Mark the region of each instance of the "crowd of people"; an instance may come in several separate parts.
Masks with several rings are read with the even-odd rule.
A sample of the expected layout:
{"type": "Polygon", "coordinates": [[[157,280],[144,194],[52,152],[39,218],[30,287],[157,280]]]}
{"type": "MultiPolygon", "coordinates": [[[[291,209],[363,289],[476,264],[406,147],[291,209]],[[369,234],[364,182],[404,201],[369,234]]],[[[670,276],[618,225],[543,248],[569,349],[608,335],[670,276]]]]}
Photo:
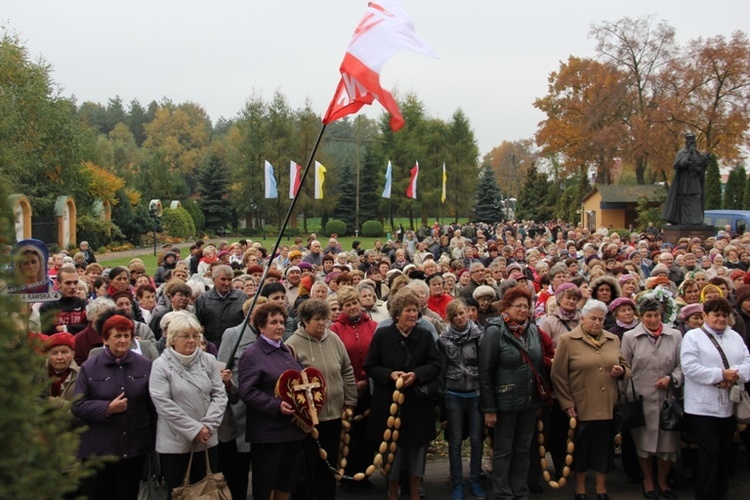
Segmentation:
{"type": "Polygon", "coordinates": [[[727,228],[706,241],[687,238],[670,244],[652,227],[622,236],[605,228],[593,231],[557,221],[541,224],[520,221],[498,224],[438,225],[399,232],[399,237],[364,248],[357,240],[346,251],[334,236],[322,244],[314,234],[272,254],[257,241],[194,243],[185,257],[167,245],[151,273],[139,258],[125,267],[108,268],[96,262],[93,252],[52,256],[48,272],[62,298],[30,307],[32,328],[46,335],[47,359],[38,377],[49,380],[43,396],[70,409],[71,422],[86,426],[76,461],[106,455],[119,457],[82,482],[80,492],[91,499],[136,498],[140,481],[150,473],[162,478],[168,492],[181,484],[193,451],[192,481],[204,477],[206,456],[213,470],[223,471],[234,498],[310,499],[329,500],[336,497],[342,428],[346,429],[347,454],[341,488],[348,492],[374,488],[370,477],[355,476],[377,465],[378,444],[393,437],[396,451],[386,478],[389,499],[419,498],[426,459],[439,429],[444,427],[450,465],[450,499],[488,498],[484,476],[489,474],[493,498],[516,499],[543,492],[544,478],[573,475],[576,500],[586,499],[586,474],[594,471],[596,500],[608,500],[607,479],[619,454],[624,472],[647,498],[674,498],[677,487],[692,489],[698,499],[726,499],[739,442],[750,443],[750,432],[738,428],[733,412],[737,391],[750,380],[750,233],[735,235],[727,228]],[[327,397],[318,414],[315,438],[294,420],[295,408],[277,395],[277,380],[286,370],[318,369],[325,381],[327,397]],[[642,395],[645,425],[615,434],[614,412],[619,395],[642,395]],[[684,398],[685,420],[683,430],[663,430],[659,424],[661,404],[671,391],[684,398]],[[484,435],[490,436],[492,460],[483,471],[484,435]],[[469,438],[468,483],[464,480],[463,440],[469,438]],[[394,426],[394,391],[403,395],[394,426]],[[538,450],[551,458],[545,470],[538,450]],[[574,451],[565,443],[571,429],[574,451]]]}

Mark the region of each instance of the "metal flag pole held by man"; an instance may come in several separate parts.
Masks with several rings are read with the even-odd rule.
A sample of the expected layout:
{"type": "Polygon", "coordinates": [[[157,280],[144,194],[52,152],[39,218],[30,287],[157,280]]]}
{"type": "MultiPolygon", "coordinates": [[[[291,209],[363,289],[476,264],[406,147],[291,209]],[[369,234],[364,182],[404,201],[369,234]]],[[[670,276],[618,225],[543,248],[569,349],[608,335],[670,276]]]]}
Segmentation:
{"type": "MultiPolygon", "coordinates": [[[[304,184],[313,161],[327,124],[356,112],[363,106],[378,100],[391,115],[390,126],[394,133],[404,125],[404,119],[393,96],[380,86],[380,73],[385,62],[397,53],[407,50],[437,57],[434,53],[416,34],[412,20],[396,0],[379,0],[368,3],[367,11],[355,30],[340,67],[341,78],[329,107],[323,118],[320,131],[308,158],[300,179],[300,186],[304,184]]],[[[298,189],[292,200],[273,247],[267,264],[257,289],[261,291],[273,260],[277,253],[285,230],[298,200],[301,189],[298,189]]],[[[260,294],[256,292],[240,331],[244,331],[260,294]]],[[[226,368],[232,370],[234,358],[243,335],[239,335],[228,361],[226,368]]]]}

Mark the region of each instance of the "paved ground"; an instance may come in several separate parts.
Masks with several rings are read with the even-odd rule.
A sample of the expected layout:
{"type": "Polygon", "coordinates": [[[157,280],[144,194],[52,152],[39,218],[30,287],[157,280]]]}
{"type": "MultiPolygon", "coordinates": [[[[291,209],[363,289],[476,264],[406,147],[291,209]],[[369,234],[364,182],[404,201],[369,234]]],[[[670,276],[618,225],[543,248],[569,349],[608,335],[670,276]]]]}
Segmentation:
{"type": "MultiPolygon", "coordinates": [[[[423,486],[427,494],[426,498],[434,500],[449,500],[451,496],[451,490],[449,478],[449,466],[447,458],[428,462],[423,486]]],[[[608,488],[610,497],[614,500],[623,499],[642,499],[641,486],[627,483],[618,459],[616,464],[618,469],[608,476],[608,488]]],[[[741,451],[734,477],[730,477],[730,499],[744,499],[750,497],[750,470],[746,456],[741,451]]],[[[375,499],[382,500],[387,498],[385,480],[379,475],[372,478],[375,487],[372,491],[349,493],[343,492],[340,488],[337,497],[340,500],[366,500],[375,499]]],[[[555,491],[545,484],[544,494],[529,496],[533,498],[555,500],[561,499],[570,500],[574,495],[573,483],[555,491]]],[[[678,498],[685,499],[694,497],[691,481],[682,480],[684,484],[680,488],[674,490],[678,498]]],[[[589,498],[594,498],[593,476],[588,483],[589,498]]],[[[492,498],[490,480],[486,479],[483,483],[490,499],[492,498]]],[[[468,463],[465,459],[464,477],[468,477],[468,463]]],[[[466,488],[466,500],[474,499],[469,493],[467,483],[466,488]]]]}

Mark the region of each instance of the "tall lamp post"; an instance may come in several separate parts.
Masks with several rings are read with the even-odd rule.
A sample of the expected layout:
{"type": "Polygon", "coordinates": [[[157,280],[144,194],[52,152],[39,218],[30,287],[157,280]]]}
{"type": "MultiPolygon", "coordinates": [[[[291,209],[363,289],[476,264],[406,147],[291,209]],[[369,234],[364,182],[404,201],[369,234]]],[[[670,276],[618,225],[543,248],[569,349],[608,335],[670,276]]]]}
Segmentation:
{"type": "Polygon", "coordinates": [[[153,238],[153,248],[154,256],[158,255],[157,254],[157,239],[156,235],[157,227],[157,222],[158,218],[162,217],[163,209],[161,201],[157,199],[152,199],[149,204],[149,211],[152,218],[153,238]]]}

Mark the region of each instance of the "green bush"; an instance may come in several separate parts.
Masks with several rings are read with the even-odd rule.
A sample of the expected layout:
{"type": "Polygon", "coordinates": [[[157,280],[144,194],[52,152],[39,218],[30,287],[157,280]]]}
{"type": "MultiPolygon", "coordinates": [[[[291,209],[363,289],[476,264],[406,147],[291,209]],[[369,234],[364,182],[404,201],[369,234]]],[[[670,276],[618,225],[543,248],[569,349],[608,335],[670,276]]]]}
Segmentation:
{"type": "Polygon", "coordinates": [[[335,219],[330,219],[326,224],[324,233],[329,236],[335,233],[339,236],[345,236],[347,232],[347,227],[345,222],[341,220],[335,219]]]}
{"type": "Polygon", "coordinates": [[[187,200],[182,202],[182,206],[190,215],[193,220],[196,230],[199,231],[203,229],[205,224],[205,216],[195,200],[187,200]]]}
{"type": "Polygon", "coordinates": [[[77,237],[78,241],[87,241],[91,248],[97,249],[105,246],[112,241],[124,239],[125,237],[118,227],[113,223],[102,218],[84,214],[77,218],[77,237]]]}
{"type": "Polygon", "coordinates": [[[382,223],[376,220],[368,220],[362,224],[362,236],[367,237],[383,237],[383,227],[382,223]]]}
{"type": "Polygon", "coordinates": [[[621,240],[624,240],[629,241],[631,231],[625,228],[614,228],[609,230],[609,234],[610,236],[615,233],[616,233],[620,236],[621,240]]]}
{"type": "Polygon", "coordinates": [[[196,231],[195,225],[191,216],[183,207],[174,209],[168,208],[163,210],[163,224],[165,231],[174,237],[186,239],[195,235],[196,231]]]}

